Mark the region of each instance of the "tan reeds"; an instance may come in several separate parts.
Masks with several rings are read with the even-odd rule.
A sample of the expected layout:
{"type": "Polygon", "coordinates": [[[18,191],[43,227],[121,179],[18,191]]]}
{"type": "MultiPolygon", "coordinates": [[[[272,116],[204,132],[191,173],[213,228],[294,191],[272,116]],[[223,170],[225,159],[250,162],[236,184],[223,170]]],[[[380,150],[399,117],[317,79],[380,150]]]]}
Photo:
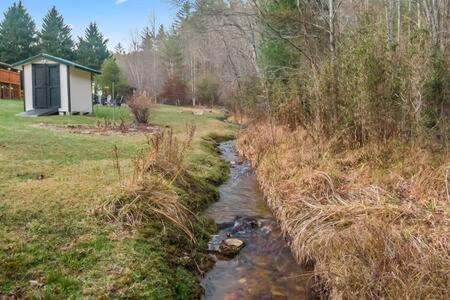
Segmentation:
{"type": "MultiPolygon", "coordinates": [[[[102,206],[106,216],[112,220],[130,226],[135,226],[151,220],[170,221],[187,236],[190,240],[195,242],[195,237],[193,233],[191,219],[195,216],[183,203],[173,186],[175,180],[180,180],[186,171],[183,165],[186,150],[190,147],[195,131],[195,126],[187,126],[187,138],[180,143],[170,128],[148,137],[148,145],[139,151],[133,160],[133,172],[130,178],[122,181],[122,187],[119,193],[107,200],[102,206]]],[[[119,176],[123,176],[119,166],[117,149],[115,148],[116,166],[119,176]]]]}
{"type": "Polygon", "coordinates": [[[292,250],[299,262],[314,262],[314,276],[321,279],[320,285],[325,287],[332,299],[446,299],[450,286],[450,219],[447,200],[445,172],[450,161],[448,154],[443,153],[431,155],[426,150],[410,149],[400,149],[395,145],[375,145],[362,149],[333,152],[330,144],[314,145],[299,129],[296,133],[277,126],[271,135],[268,125],[258,124],[246,129],[237,141],[238,150],[254,162],[256,173],[270,205],[290,241],[292,250]],[[267,144],[275,138],[276,150],[268,149],[267,144]]]}

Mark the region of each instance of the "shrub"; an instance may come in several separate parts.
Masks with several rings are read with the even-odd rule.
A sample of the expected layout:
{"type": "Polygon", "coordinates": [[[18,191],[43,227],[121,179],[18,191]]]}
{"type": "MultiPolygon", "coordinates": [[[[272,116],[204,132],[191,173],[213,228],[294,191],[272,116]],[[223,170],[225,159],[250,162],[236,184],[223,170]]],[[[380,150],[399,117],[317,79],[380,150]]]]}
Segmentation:
{"type": "Polygon", "coordinates": [[[151,107],[152,103],[151,98],[144,95],[140,95],[138,96],[133,96],[128,102],[128,104],[135,118],[136,122],[143,124],[147,124],[148,123],[148,119],[150,115],[151,107]]]}
{"type": "Polygon", "coordinates": [[[188,97],[188,89],[185,82],[180,78],[176,76],[173,76],[168,78],[164,85],[163,90],[160,96],[165,103],[176,105],[186,105],[190,104],[188,97]]]}
{"type": "Polygon", "coordinates": [[[219,97],[218,94],[219,84],[217,76],[213,74],[207,73],[200,78],[196,85],[197,95],[200,105],[210,105],[211,107],[215,105],[219,97]]]}

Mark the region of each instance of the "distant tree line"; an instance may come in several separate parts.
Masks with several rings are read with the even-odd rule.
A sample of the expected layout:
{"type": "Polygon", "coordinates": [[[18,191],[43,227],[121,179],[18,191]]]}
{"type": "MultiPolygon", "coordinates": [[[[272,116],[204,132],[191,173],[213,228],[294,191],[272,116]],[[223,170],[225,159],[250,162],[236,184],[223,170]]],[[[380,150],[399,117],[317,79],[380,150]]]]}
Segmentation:
{"type": "Polygon", "coordinates": [[[93,69],[100,69],[102,62],[110,56],[107,46],[108,40],[104,38],[95,22],[90,23],[85,32],[85,37],[79,37],[77,41],[73,40],[70,26],[64,23],[64,19],[54,6],[50,9],[44,18],[41,31],[38,31],[34,21],[23,5],[22,0],[12,4],[4,13],[4,17],[0,24],[0,61],[8,63],[14,63],[30,57],[39,53],[45,53],[77,62],[93,69]]]}
{"type": "Polygon", "coordinates": [[[337,141],[349,147],[361,146],[371,142],[401,137],[408,141],[427,144],[438,141],[440,145],[447,145],[450,129],[450,0],[363,0],[359,1],[341,0],[253,0],[249,1],[231,0],[173,0],[181,9],[172,30],[166,36],[162,47],[157,49],[167,82],[154,88],[164,91],[166,85],[174,86],[172,80],[177,77],[185,83],[190,98],[219,99],[239,114],[267,117],[294,129],[303,128],[311,138],[318,140],[335,136],[337,141]]]}
{"type": "Polygon", "coordinates": [[[151,21],[149,25],[133,35],[131,43],[126,50],[121,43],[116,46],[114,55],[127,81],[140,92],[150,96],[158,102],[179,105],[216,105],[222,100],[219,82],[219,77],[212,71],[213,67],[212,63],[208,62],[210,58],[209,53],[201,54],[202,50],[213,51],[214,44],[202,43],[203,36],[199,34],[200,28],[199,20],[200,16],[197,12],[197,6],[192,3],[186,2],[181,5],[174,21],[170,28],[166,28],[162,25],[157,26],[155,16],[151,16],[151,21]]]}

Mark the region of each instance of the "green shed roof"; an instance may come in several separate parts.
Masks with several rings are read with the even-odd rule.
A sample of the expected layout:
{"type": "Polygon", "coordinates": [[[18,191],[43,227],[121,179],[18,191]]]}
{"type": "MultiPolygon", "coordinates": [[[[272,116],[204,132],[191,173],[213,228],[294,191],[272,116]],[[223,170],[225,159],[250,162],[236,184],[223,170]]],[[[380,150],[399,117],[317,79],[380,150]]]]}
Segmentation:
{"type": "Polygon", "coordinates": [[[0,67],[7,68],[12,68],[12,65],[2,62],[0,62],[0,67]]]}
{"type": "Polygon", "coordinates": [[[56,62],[74,67],[85,71],[97,74],[101,74],[101,72],[97,70],[93,69],[65,59],[50,55],[48,54],[42,53],[24,60],[20,61],[11,65],[14,67],[24,65],[29,63],[39,58],[43,58],[51,60],[56,62]]]}

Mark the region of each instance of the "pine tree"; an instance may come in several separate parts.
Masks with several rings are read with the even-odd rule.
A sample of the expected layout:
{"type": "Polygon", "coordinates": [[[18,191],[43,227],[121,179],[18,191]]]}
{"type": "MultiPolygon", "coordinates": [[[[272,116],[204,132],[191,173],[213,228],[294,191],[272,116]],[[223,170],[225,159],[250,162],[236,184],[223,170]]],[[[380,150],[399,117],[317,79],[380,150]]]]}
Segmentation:
{"type": "Polygon", "coordinates": [[[38,53],[37,44],[37,37],[35,23],[24,7],[21,1],[15,3],[6,10],[3,21],[0,24],[0,60],[9,63],[14,63],[34,55],[38,53]]]}
{"type": "Polygon", "coordinates": [[[151,31],[149,27],[145,27],[141,35],[142,42],[141,47],[142,50],[146,51],[151,50],[154,48],[155,42],[156,37],[154,32],[151,31]]]}
{"type": "Polygon", "coordinates": [[[119,42],[114,49],[114,53],[119,55],[123,55],[125,54],[125,50],[121,43],[119,42]]]}
{"type": "Polygon", "coordinates": [[[54,5],[48,12],[43,21],[42,30],[39,36],[40,38],[40,47],[42,52],[64,58],[69,59],[73,59],[74,54],[73,50],[74,46],[74,43],[71,36],[71,29],[68,25],[64,24],[64,20],[63,18],[56,9],[54,5]]]}
{"type": "Polygon", "coordinates": [[[173,24],[173,28],[172,28],[174,32],[178,32],[181,28],[185,22],[189,20],[191,15],[191,4],[188,2],[190,1],[185,1],[179,11],[177,13],[176,18],[173,24]]]}
{"type": "Polygon", "coordinates": [[[127,91],[129,87],[120,70],[120,68],[116,61],[115,57],[110,57],[105,60],[102,64],[101,69],[102,74],[97,77],[97,82],[105,89],[109,90],[109,92],[112,92],[112,86],[114,83],[114,88],[115,94],[123,94],[127,91]]]}
{"type": "Polygon", "coordinates": [[[167,37],[167,35],[164,26],[161,24],[159,28],[158,32],[156,36],[156,44],[159,50],[160,49],[162,48],[165,41],[167,37]]]}
{"type": "Polygon", "coordinates": [[[160,50],[160,54],[163,61],[167,69],[169,76],[173,76],[177,74],[178,76],[182,76],[183,72],[183,54],[182,50],[183,50],[181,41],[179,36],[174,34],[170,34],[165,40],[162,44],[162,46],[160,50]]]}
{"type": "Polygon", "coordinates": [[[107,48],[107,44],[108,40],[104,38],[102,34],[99,31],[96,23],[90,23],[88,27],[85,32],[85,37],[83,38],[80,37],[77,45],[76,56],[79,63],[91,68],[96,69],[100,69],[101,65],[105,59],[109,57],[110,54],[107,48]]]}

